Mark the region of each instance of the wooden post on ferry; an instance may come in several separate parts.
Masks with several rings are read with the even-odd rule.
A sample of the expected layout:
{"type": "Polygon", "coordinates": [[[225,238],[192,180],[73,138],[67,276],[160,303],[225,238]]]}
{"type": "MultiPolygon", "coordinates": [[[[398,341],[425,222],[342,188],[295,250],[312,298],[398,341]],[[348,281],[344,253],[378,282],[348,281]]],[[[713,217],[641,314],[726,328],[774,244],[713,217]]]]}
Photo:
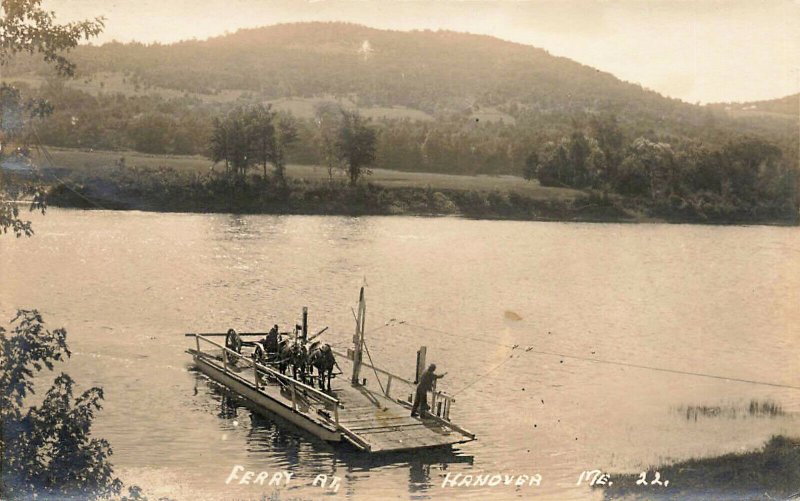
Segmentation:
{"type": "Polygon", "coordinates": [[[426,354],[427,350],[426,346],[421,346],[417,353],[417,360],[416,369],[415,384],[418,384],[422,375],[426,369],[426,354]]]}
{"type": "Polygon", "coordinates": [[[303,307],[302,316],[302,332],[301,339],[303,346],[307,342],[308,324],[308,307],[303,307]]]}
{"type": "Polygon", "coordinates": [[[353,371],[351,381],[353,385],[359,385],[359,377],[363,354],[363,343],[365,319],[365,310],[366,308],[364,294],[364,287],[362,287],[360,291],[360,296],[359,300],[358,313],[356,317],[356,330],[353,339],[354,344],[353,363],[353,371]]]}

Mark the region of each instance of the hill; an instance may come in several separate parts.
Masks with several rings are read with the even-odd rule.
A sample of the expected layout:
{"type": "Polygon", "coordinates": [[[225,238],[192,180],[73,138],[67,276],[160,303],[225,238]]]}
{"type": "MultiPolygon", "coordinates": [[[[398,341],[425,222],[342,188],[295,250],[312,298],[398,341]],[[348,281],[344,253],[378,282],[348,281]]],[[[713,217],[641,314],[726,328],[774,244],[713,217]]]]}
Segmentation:
{"type": "MultiPolygon", "coordinates": [[[[390,192],[331,189],[326,182],[296,179],[286,193],[266,170],[242,168],[236,176],[194,173],[159,191],[163,178],[173,176],[162,160],[144,177],[137,164],[109,182],[102,173],[115,167],[105,164],[87,183],[105,188],[118,182],[118,192],[163,197],[155,206],[171,208],[170,194],[181,193],[188,207],[219,206],[233,185],[239,188],[243,210],[345,211],[361,204],[365,213],[387,213],[416,205],[418,199],[444,206],[446,197],[464,214],[528,218],[557,213],[566,218],[578,207],[594,207],[612,220],[629,211],[672,221],[797,221],[798,144],[797,117],[782,111],[792,106],[792,97],[743,110],[728,106],[698,106],[671,99],[598,70],[536,48],[484,36],[444,31],[388,31],[341,23],[299,23],[244,30],[207,40],[153,45],[113,43],[79,47],[70,55],[82,73],[70,82],[50,78],[40,61],[18,57],[3,75],[30,95],[53,102],[55,111],[43,121],[33,121],[28,134],[38,142],[59,147],[180,155],[208,155],[212,131],[251,130],[245,125],[222,129],[218,119],[237,106],[271,103],[296,130],[296,140],[286,152],[289,163],[324,166],[330,161],[329,147],[340,116],[335,107],[356,108],[371,120],[375,136],[375,169],[493,177],[510,174],[538,180],[547,190],[568,188],[587,191],[590,203],[553,207],[538,189],[529,200],[515,189],[508,196],[481,182],[492,193],[443,192],[403,187],[390,192]]],[[[246,161],[249,145],[238,151],[246,161]]],[[[432,186],[434,178],[418,175],[432,186]]]]}
{"type": "MultiPolygon", "coordinates": [[[[130,82],[142,86],[213,96],[230,91],[250,93],[264,99],[329,96],[350,97],[360,106],[404,106],[432,114],[485,107],[503,107],[519,112],[519,108],[556,112],[602,109],[623,113],[626,109],[644,106],[654,112],[673,112],[677,109],[691,110],[691,106],[619,80],[612,75],[561,57],[552,56],[547,51],[486,36],[444,31],[389,31],[342,23],[297,23],[250,29],[202,41],[188,41],[167,45],[110,43],[100,46],[81,46],[72,54],[84,78],[105,73],[123,74],[130,82]]],[[[8,75],[42,73],[44,67],[30,60],[19,59],[8,75]]]]}
{"type": "Polygon", "coordinates": [[[723,107],[692,105],[618,79],[612,75],[536,48],[487,36],[445,31],[390,31],[343,23],[293,23],[246,30],[202,41],[194,40],[170,44],[108,43],[101,46],[79,46],[71,55],[80,70],[79,79],[64,83],[50,79],[46,65],[32,58],[18,57],[4,72],[4,79],[27,87],[55,104],[56,112],[39,128],[39,137],[49,145],[112,150],[132,149],[146,153],[205,154],[213,118],[240,104],[266,102],[300,119],[300,142],[290,154],[293,163],[322,163],[314,144],[314,109],[319,103],[332,101],[345,108],[357,108],[381,127],[378,168],[464,174],[520,174],[530,153],[579,130],[588,131],[594,118],[611,115],[626,145],[639,136],[674,144],[695,140],[716,149],[738,136],[757,136],[779,146],[792,161],[797,151],[797,124],[785,115],[733,113],[723,107]]]}

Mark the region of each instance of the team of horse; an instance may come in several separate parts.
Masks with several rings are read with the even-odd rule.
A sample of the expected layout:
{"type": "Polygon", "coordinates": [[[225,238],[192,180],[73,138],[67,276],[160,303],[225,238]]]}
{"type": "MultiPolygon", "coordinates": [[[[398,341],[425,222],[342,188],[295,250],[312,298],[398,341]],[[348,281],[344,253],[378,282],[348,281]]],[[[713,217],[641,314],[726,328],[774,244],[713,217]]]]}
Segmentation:
{"type": "Polygon", "coordinates": [[[304,343],[296,337],[292,339],[287,333],[279,333],[274,328],[263,340],[252,342],[243,342],[239,336],[231,329],[226,338],[226,346],[240,353],[242,346],[250,345],[254,347],[252,356],[255,361],[265,365],[276,366],[281,374],[286,374],[287,369],[291,368],[293,378],[305,383],[313,381],[313,371],[317,368],[317,378],[320,389],[330,391],[334,368],[338,367],[333,352],[329,344],[318,341],[304,343]]]}

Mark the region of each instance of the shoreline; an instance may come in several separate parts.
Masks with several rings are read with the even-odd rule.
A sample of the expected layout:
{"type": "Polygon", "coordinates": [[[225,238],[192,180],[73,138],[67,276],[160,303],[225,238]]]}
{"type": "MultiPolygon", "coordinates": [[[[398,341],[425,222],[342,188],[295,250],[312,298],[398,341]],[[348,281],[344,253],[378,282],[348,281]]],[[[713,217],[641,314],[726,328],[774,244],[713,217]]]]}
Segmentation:
{"type": "Polygon", "coordinates": [[[49,164],[19,175],[20,181],[31,181],[32,175],[48,188],[48,205],[67,208],[125,210],[157,212],[225,213],[295,215],[457,217],[478,220],[600,223],[651,223],[662,224],[799,226],[800,218],[797,208],[786,202],[727,199],[708,193],[690,194],[659,199],[625,196],[617,193],[549,186],[512,176],[471,176],[376,169],[355,186],[350,186],[338,171],[329,172],[325,166],[290,164],[286,166],[286,179],[282,182],[271,172],[252,171],[246,178],[228,178],[206,158],[187,156],[157,156],[125,151],[89,151],[53,148],[48,158],[34,159],[36,164],[49,164]]]}
{"type": "Polygon", "coordinates": [[[610,474],[614,482],[610,485],[593,485],[594,490],[602,490],[606,499],[682,499],[699,496],[705,498],[768,499],[800,496],[800,437],[790,437],[782,435],[774,435],[760,448],[755,450],[706,458],[697,458],[652,468],[637,474],[610,474]],[[663,485],[667,479],[671,483],[663,485]]]}
{"type": "Polygon", "coordinates": [[[138,206],[114,207],[86,207],[74,205],[61,205],[54,203],[48,203],[48,208],[94,211],[118,211],[122,212],[135,211],[153,213],[178,214],[251,215],[290,216],[356,217],[408,217],[428,219],[452,218],[476,221],[493,221],[562,223],[616,224],[637,225],[661,224],[666,225],[723,226],[742,226],[799,227],[800,223],[777,220],[757,220],[753,221],[731,220],[718,220],[710,221],[650,218],[646,217],[630,219],[623,219],[582,218],[562,219],[541,217],[537,218],[481,216],[473,216],[464,214],[430,213],[419,212],[395,213],[337,212],[339,213],[306,211],[238,211],[216,210],[181,210],[165,208],[138,206]]]}
{"type": "MultiPolygon", "coordinates": [[[[286,205],[272,200],[268,201],[249,198],[233,200],[215,199],[194,199],[164,200],[159,197],[137,196],[121,193],[119,197],[98,196],[90,185],[71,186],[60,184],[49,187],[47,198],[47,206],[73,209],[211,214],[334,216],[360,217],[367,216],[399,216],[429,218],[453,217],[470,220],[619,224],[663,224],[717,226],[762,226],[795,227],[800,226],[798,218],[726,216],[716,217],[651,215],[627,209],[618,201],[606,201],[601,204],[585,204],[593,195],[572,200],[554,201],[543,201],[530,198],[524,199],[523,206],[509,206],[497,208],[478,203],[472,204],[462,199],[493,195],[476,191],[444,190],[433,193],[444,195],[451,204],[455,198],[459,203],[441,208],[441,200],[419,202],[411,207],[394,205],[374,206],[355,199],[348,204],[343,201],[320,200],[316,204],[288,199],[286,205]]],[[[349,190],[360,191],[378,189],[382,193],[412,192],[411,197],[420,195],[427,190],[403,188],[386,188],[367,185],[349,190]]]]}

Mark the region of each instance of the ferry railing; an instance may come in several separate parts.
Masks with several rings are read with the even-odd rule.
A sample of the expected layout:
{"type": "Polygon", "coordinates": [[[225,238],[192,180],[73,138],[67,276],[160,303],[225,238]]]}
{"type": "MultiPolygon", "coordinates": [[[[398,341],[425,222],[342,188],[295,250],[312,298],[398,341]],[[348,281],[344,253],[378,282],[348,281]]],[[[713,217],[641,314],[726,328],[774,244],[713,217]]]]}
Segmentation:
{"type": "Polygon", "coordinates": [[[311,398],[324,405],[326,409],[330,405],[333,409],[335,423],[339,428],[339,409],[341,405],[338,399],[319,390],[271,368],[257,362],[248,356],[243,355],[199,334],[194,334],[198,354],[209,355],[201,350],[200,344],[201,340],[213,346],[222,350],[223,371],[227,374],[236,374],[228,368],[230,364],[229,356],[238,361],[244,361],[253,368],[254,382],[257,391],[262,394],[260,373],[273,376],[290,389],[293,410],[298,412],[298,389],[302,389],[304,395],[311,398]]]}
{"type": "MultiPolygon", "coordinates": [[[[376,373],[385,377],[386,384],[382,386],[384,395],[388,398],[408,406],[412,404],[413,395],[417,385],[412,381],[362,361],[360,365],[370,368],[376,373]],[[394,380],[404,384],[413,391],[409,395],[408,400],[396,397],[392,395],[392,388],[394,380]]],[[[443,391],[437,391],[434,382],[434,388],[429,392],[431,401],[430,414],[447,422],[450,424],[450,413],[452,405],[455,401],[455,397],[443,391]]],[[[342,353],[332,349],[334,354],[352,360],[350,353],[342,353]]],[[[406,396],[405,391],[401,395],[406,396]]]]}

